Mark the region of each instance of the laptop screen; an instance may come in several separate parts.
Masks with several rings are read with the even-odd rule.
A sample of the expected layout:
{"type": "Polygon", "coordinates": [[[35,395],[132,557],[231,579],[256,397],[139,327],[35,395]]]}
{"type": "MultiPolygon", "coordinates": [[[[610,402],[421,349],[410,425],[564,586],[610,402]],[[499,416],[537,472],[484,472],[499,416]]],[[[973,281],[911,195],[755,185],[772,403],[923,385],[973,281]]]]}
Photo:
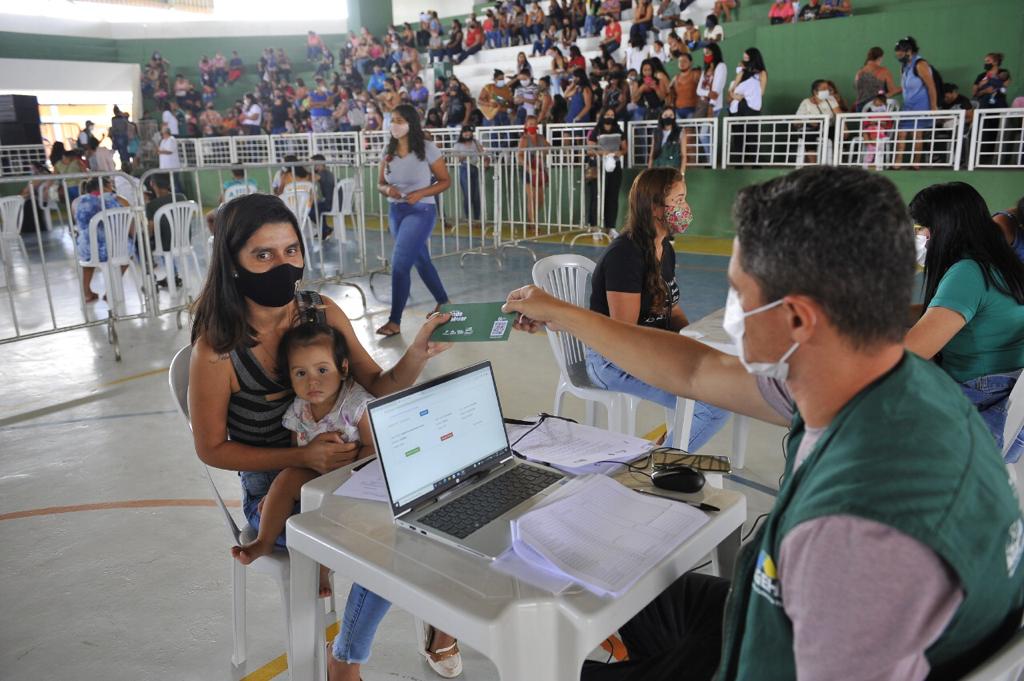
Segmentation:
{"type": "Polygon", "coordinates": [[[370,403],[368,409],[373,433],[394,513],[399,514],[426,497],[432,498],[471,475],[496,464],[511,455],[490,362],[483,362],[370,403]]]}

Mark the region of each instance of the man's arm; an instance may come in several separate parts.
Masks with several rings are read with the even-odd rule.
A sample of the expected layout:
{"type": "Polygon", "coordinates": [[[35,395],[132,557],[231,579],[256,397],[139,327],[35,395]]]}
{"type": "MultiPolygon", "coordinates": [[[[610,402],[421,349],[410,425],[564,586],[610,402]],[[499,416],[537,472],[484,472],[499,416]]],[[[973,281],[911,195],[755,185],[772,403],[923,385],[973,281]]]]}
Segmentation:
{"type": "Polygon", "coordinates": [[[506,312],[519,312],[522,316],[516,323],[517,328],[533,332],[548,324],[556,330],[565,330],[631,375],[675,395],[706,402],[734,412],[779,425],[787,425],[785,421],[766,401],[759,390],[755,377],[748,373],[737,359],[689,338],[664,331],[627,324],[556,299],[534,285],[511,292],[504,308],[506,312]]]}

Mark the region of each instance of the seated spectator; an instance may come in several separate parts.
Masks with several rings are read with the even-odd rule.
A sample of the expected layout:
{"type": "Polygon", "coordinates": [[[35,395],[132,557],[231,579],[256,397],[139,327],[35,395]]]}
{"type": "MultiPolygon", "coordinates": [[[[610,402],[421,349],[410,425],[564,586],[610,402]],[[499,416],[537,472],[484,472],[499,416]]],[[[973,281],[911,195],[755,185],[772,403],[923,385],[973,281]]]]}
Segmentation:
{"type": "Polygon", "coordinates": [[[993,214],[993,220],[1002,232],[1007,242],[1017,255],[1018,259],[1024,262],[1024,196],[1022,196],[1014,208],[998,211],[993,214]]]}
{"type": "Polygon", "coordinates": [[[518,77],[519,83],[513,94],[513,102],[516,106],[516,125],[524,125],[527,118],[536,114],[537,96],[537,87],[533,79],[531,70],[524,69],[519,72],[518,77]]]}
{"type": "Polygon", "coordinates": [[[94,172],[112,172],[116,170],[112,151],[108,148],[100,146],[99,142],[96,138],[92,138],[89,143],[86,153],[86,157],[88,161],[89,169],[94,172]]]}
{"type": "Polygon", "coordinates": [[[593,114],[598,103],[594,98],[594,92],[586,73],[585,69],[579,68],[572,73],[569,86],[565,89],[565,98],[569,107],[566,117],[566,123],[588,123],[593,122],[593,114]]]}
{"type": "Polygon", "coordinates": [[[617,19],[612,16],[605,25],[603,38],[600,43],[600,50],[606,57],[610,57],[620,48],[622,37],[622,32],[621,25],[617,19]]]}
{"type": "Polygon", "coordinates": [[[613,17],[619,22],[621,19],[621,9],[620,0],[601,0],[601,5],[597,12],[598,17],[603,21],[606,21],[613,17]]]}
{"type": "Polygon", "coordinates": [[[562,29],[559,34],[559,40],[563,50],[569,50],[573,47],[575,47],[579,36],[577,29],[572,24],[570,18],[567,17],[563,19],[562,29]]]}
{"type": "MultiPolygon", "coordinates": [[[[187,201],[187,197],[179,192],[171,194],[171,185],[169,175],[160,173],[153,175],[150,182],[154,198],[145,204],[145,211],[147,222],[147,226],[151,247],[156,245],[156,226],[154,222],[155,216],[158,209],[173,202],[187,201]]],[[[164,250],[171,250],[172,228],[169,220],[165,215],[159,226],[159,242],[164,250]]],[[[163,277],[157,279],[157,286],[167,287],[168,283],[165,272],[163,277]]],[[[181,280],[176,277],[179,286],[181,280]]]]}
{"type": "Polygon", "coordinates": [[[897,93],[892,74],[883,64],[884,50],[876,46],[869,49],[864,65],[858,71],[855,76],[856,97],[855,110],[861,111],[865,104],[876,96],[879,90],[883,90],[887,97],[897,93]]]}
{"type": "Polygon", "coordinates": [[[821,0],[821,8],[817,18],[821,19],[843,17],[849,16],[852,12],[851,0],[821,0]]]}
{"type": "Polygon", "coordinates": [[[819,18],[821,14],[822,8],[821,0],[808,0],[807,4],[801,7],[797,16],[798,21],[811,21],[819,18]]]}
{"type": "MultiPolygon", "coordinates": [[[[832,93],[826,80],[819,79],[812,82],[810,96],[801,102],[796,112],[796,116],[824,116],[828,118],[826,134],[833,138],[832,122],[836,114],[841,113],[841,109],[838,102],[832,93]]],[[[806,163],[811,164],[817,163],[817,148],[822,132],[817,122],[812,122],[804,125],[805,130],[802,135],[805,145],[806,163]]]]}
{"type": "Polygon", "coordinates": [[[428,42],[428,53],[431,66],[435,61],[439,62],[445,60],[446,52],[443,40],[439,32],[435,30],[431,30],[428,42]]]}
{"type": "Polygon", "coordinates": [[[569,59],[567,65],[568,71],[573,71],[577,69],[586,69],[586,60],[578,46],[572,45],[569,49],[569,59]]]}
{"type": "MultiPolygon", "coordinates": [[[[321,237],[327,239],[335,230],[327,224],[324,215],[332,209],[336,184],[335,177],[326,164],[326,157],[322,154],[314,154],[311,158],[313,165],[313,179],[317,187],[317,197],[315,205],[310,209],[309,217],[315,224],[319,221],[321,225],[321,237]]],[[[343,197],[339,196],[339,206],[343,197]]]]}
{"type": "MultiPolygon", "coordinates": [[[[998,447],[1002,448],[1008,396],[1024,368],[1024,265],[993,224],[984,200],[973,187],[960,181],[927,187],[915,196],[909,207],[919,243],[918,262],[924,266],[924,314],[906,336],[906,348],[927,360],[941,354],[940,367],[958,383],[966,396],[978,409],[998,447]]],[[[1005,456],[1007,463],[1015,463],[1024,451],[1024,438],[1016,437],[1005,456]]]]}
{"type": "Polygon", "coordinates": [[[700,47],[701,39],[700,29],[696,27],[692,19],[686,19],[683,23],[683,34],[682,39],[690,50],[695,50],[700,47]]]}
{"type": "Polygon", "coordinates": [[[450,128],[460,128],[465,125],[469,125],[470,117],[475,109],[475,102],[466,92],[458,81],[453,76],[448,85],[447,92],[448,98],[445,125],[450,128]]]}
{"type": "Polygon", "coordinates": [[[291,79],[292,73],[292,66],[289,58],[283,48],[278,48],[275,54],[277,66],[277,70],[278,78],[283,78],[287,81],[291,79]]]}
{"type": "Polygon", "coordinates": [[[230,84],[238,80],[244,74],[244,64],[237,51],[232,51],[232,56],[228,63],[226,78],[226,82],[230,84]]]}
{"type": "Polygon", "coordinates": [[[829,89],[831,97],[835,99],[842,113],[852,112],[854,110],[842,96],[834,82],[830,80],[826,80],[826,83],[829,89]]]}
{"type": "Polygon", "coordinates": [[[412,105],[419,111],[421,115],[425,115],[429,100],[429,91],[425,86],[423,80],[420,76],[416,76],[413,81],[413,87],[409,89],[409,99],[412,105]]]}
{"type": "Polygon", "coordinates": [[[554,23],[548,25],[540,37],[534,41],[531,56],[540,56],[544,55],[550,50],[557,47],[558,42],[558,32],[554,23]]]}
{"type": "Polygon", "coordinates": [[[258,135],[262,133],[261,128],[263,115],[262,108],[253,95],[247,92],[243,99],[243,103],[241,125],[245,134],[250,135],[258,135]]]}
{"type": "Polygon", "coordinates": [[[174,96],[179,106],[184,106],[186,97],[193,88],[192,83],[180,73],[175,75],[174,88],[174,96]]]}
{"type": "Polygon", "coordinates": [[[676,117],[683,119],[692,118],[695,113],[698,99],[697,94],[697,88],[701,79],[701,70],[693,67],[692,58],[689,52],[679,56],[677,63],[679,71],[671,82],[672,92],[674,96],[674,105],[676,117]]]}
{"type": "MultiPolygon", "coordinates": [[[[682,38],[675,32],[671,30],[666,37],[668,51],[670,59],[678,59],[682,54],[688,54],[690,50],[682,38]]],[[[669,59],[665,59],[663,63],[669,63],[669,59]]]]}
{"type": "MultiPolygon", "coordinates": [[[[109,209],[128,206],[128,202],[115,194],[109,177],[103,179],[103,192],[101,196],[99,177],[91,177],[85,182],[84,193],[76,206],[75,217],[78,233],[76,242],[78,259],[83,262],[91,260],[94,254],[99,262],[106,262],[108,258],[105,230],[102,229],[102,221],[96,235],[97,253],[91,253],[90,221],[105,208],[109,209]]],[[[84,302],[89,303],[95,301],[100,297],[90,289],[95,267],[82,267],[83,280],[84,302]]],[[[129,251],[134,251],[134,239],[129,236],[129,251]]],[[[122,267],[122,273],[127,269],[126,265],[122,267]]]]}
{"type": "Polygon", "coordinates": [[[532,66],[529,61],[525,52],[518,52],[516,59],[516,73],[521,73],[524,69],[532,75],[532,66]]]}
{"type": "Polygon", "coordinates": [[[652,29],[654,13],[650,0],[636,0],[634,4],[634,14],[633,23],[630,29],[630,43],[636,38],[646,43],[647,35],[652,29]]]}
{"type": "Polygon", "coordinates": [[[333,99],[323,79],[317,78],[316,87],[308,96],[308,108],[312,131],[316,133],[333,132],[332,114],[333,110],[333,99]]]}
{"type": "Polygon", "coordinates": [[[325,49],[322,38],[314,31],[310,30],[307,34],[307,61],[314,64],[319,62],[325,49]]]}
{"type": "Polygon", "coordinates": [[[715,0],[713,12],[716,17],[720,15],[724,14],[724,21],[731,21],[731,11],[737,7],[737,0],[715,0]]]}
{"type": "Polygon", "coordinates": [[[554,99],[551,93],[552,88],[550,76],[544,76],[537,80],[537,94],[536,105],[538,124],[545,124],[555,122],[553,118],[554,110],[554,99]]]}
{"type": "Polygon", "coordinates": [[[512,105],[513,96],[512,91],[507,82],[503,71],[496,69],[493,74],[493,80],[482,88],[478,97],[478,106],[483,116],[485,126],[510,125],[509,111],[512,105]]]}
{"type": "Polygon", "coordinates": [[[671,62],[671,56],[664,43],[659,39],[655,39],[652,44],[650,51],[650,57],[659,59],[663,64],[667,64],[671,62]]]}
{"type": "Polygon", "coordinates": [[[426,115],[424,128],[444,128],[442,109],[435,107],[429,109],[426,115]]]}
{"type": "Polygon", "coordinates": [[[500,28],[500,23],[495,14],[493,9],[487,9],[482,23],[485,36],[485,46],[489,48],[496,48],[504,46],[504,42],[500,28]]]}
{"type": "Polygon", "coordinates": [[[213,102],[209,102],[204,110],[200,115],[198,120],[200,127],[202,136],[206,137],[219,136],[223,125],[223,117],[216,109],[213,102]]]}
{"type": "Polygon", "coordinates": [[[625,65],[627,71],[634,70],[638,72],[643,64],[650,56],[650,50],[645,41],[636,36],[631,36],[629,40],[629,44],[625,51],[625,65]]]}
{"type": "Polygon", "coordinates": [[[525,28],[525,34],[527,39],[523,44],[529,44],[532,40],[536,40],[540,38],[543,32],[546,19],[545,14],[537,2],[532,2],[526,15],[525,28]]]}
{"type": "Polygon", "coordinates": [[[671,29],[675,27],[680,17],[680,8],[677,0],[660,0],[653,19],[654,27],[659,30],[667,29],[671,29]]]}
{"type": "Polygon", "coordinates": [[[725,38],[724,30],[719,23],[716,14],[709,14],[706,19],[702,42],[698,45],[703,48],[712,43],[721,43],[725,38]]]}
{"type": "Polygon", "coordinates": [[[628,117],[628,105],[630,104],[631,94],[626,82],[624,74],[620,71],[615,71],[609,77],[609,81],[607,86],[604,90],[602,98],[602,109],[613,111],[617,120],[624,123],[628,117]]]}
{"type": "Polygon", "coordinates": [[[769,15],[770,24],[774,25],[786,23],[792,23],[794,16],[794,9],[791,0],[774,0],[769,10],[769,15]]]}
{"type": "Polygon", "coordinates": [[[372,68],[372,74],[369,78],[366,89],[370,93],[373,95],[378,95],[383,92],[385,83],[387,76],[381,64],[374,64],[372,68]]]}
{"type": "Polygon", "coordinates": [[[258,185],[252,180],[247,178],[245,169],[241,167],[236,167],[231,170],[231,178],[224,181],[221,192],[218,199],[219,203],[224,203],[225,190],[237,186],[243,186],[247,187],[248,193],[254,193],[258,192],[258,185]]]}
{"type": "Polygon", "coordinates": [[[555,299],[533,286],[511,292],[505,310],[519,314],[517,327],[535,331],[546,324],[563,330],[635,377],[668,392],[790,427],[782,491],[762,530],[746,548],[731,581],[687,572],[620,629],[630,660],[614,664],[585,663],[581,681],[732,678],[839,679],[868,666],[875,679],[961,677],[1012,638],[1020,624],[1024,578],[1020,560],[1021,512],[1005,467],[980,418],[940,370],[903,349],[904,324],[913,289],[912,247],[906,210],[896,187],[881,175],[854,168],[814,166],[741,191],[733,210],[736,227],[725,327],[741,349],[737,359],[677,334],[628,326],[555,299]],[[965,536],[975,548],[965,553],[965,536]]]}
{"type": "Polygon", "coordinates": [[[671,94],[670,82],[660,61],[655,58],[649,58],[642,63],[638,79],[631,93],[631,101],[633,105],[631,119],[637,121],[653,118],[658,115],[665,106],[671,94]]]}

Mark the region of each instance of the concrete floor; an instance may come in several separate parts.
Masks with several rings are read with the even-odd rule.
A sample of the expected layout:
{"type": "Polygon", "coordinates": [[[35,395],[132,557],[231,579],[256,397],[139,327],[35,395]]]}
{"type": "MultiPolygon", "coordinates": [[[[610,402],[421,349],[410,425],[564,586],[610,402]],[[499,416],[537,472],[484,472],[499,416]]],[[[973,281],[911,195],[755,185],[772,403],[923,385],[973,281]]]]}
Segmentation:
{"type": "MultiPolygon", "coordinates": [[[[167,388],[166,368],[173,353],[188,341],[187,330],[177,330],[172,316],[119,325],[123,362],[115,362],[102,327],[0,345],[0,499],[0,604],[0,679],[14,681],[46,679],[133,681],[166,677],[186,679],[269,679],[284,673],[285,632],[278,593],[271,578],[251,574],[248,592],[248,662],[237,670],[231,667],[229,539],[218,511],[208,505],[209,491],[187,430],[176,413],[167,388]]],[[[550,408],[558,373],[545,337],[516,334],[506,344],[463,344],[432,361],[423,377],[434,376],[485,358],[493,361],[505,413],[524,417],[550,408]]],[[[458,301],[499,300],[513,288],[529,282],[532,262],[523,251],[511,251],[502,272],[490,258],[469,258],[461,269],[456,257],[438,261],[451,297],[458,301]]],[[[750,520],[769,509],[782,467],[781,429],[756,422],[751,429],[747,468],[725,484],[748,494],[750,520]]],[[[364,679],[437,679],[417,656],[411,615],[394,609],[383,622],[364,679]]],[[[724,305],[726,258],[682,254],[678,272],[685,310],[694,320],[724,305]]],[[[382,366],[390,366],[404,349],[402,337],[379,342],[372,331],[386,319],[387,303],[370,295],[370,314],[354,323],[360,338],[382,366]]],[[[19,255],[13,264],[19,311],[45,317],[43,287],[19,255]]],[[[58,309],[77,310],[77,286],[66,256],[51,259],[64,273],[51,269],[51,285],[58,309]]],[[[416,277],[404,337],[411,338],[433,303],[416,277]]],[[[496,679],[496,670],[483,655],[464,649],[466,679],[496,679]]],[[[646,403],[640,413],[638,432],[648,432],[662,423],[662,410],[646,403]]],[[[229,498],[239,499],[236,474],[217,472],[217,483],[229,498]]],[[[359,313],[358,301],[344,288],[326,287],[353,315],[359,313]]],[[[726,427],[704,450],[711,453],[728,451],[731,427],[726,427]]],[[[11,330],[5,290],[0,292],[0,339],[11,330]]],[[[564,246],[540,245],[538,256],[566,251],[564,246]]],[[[569,399],[569,416],[582,417],[582,404],[569,399]]],[[[335,586],[342,602],[349,584],[338,575],[335,586]]],[[[582,245],[576,250],[596,259],[599,249],[582,245]]],[[[376,291],[386,298],[387,280],[375,279],[376,291]]],[[[46,246],[66,255],[68,242],[46,246]]],[[[38,250],[29,245],[30,260],[38,264],[38,250]]]]}

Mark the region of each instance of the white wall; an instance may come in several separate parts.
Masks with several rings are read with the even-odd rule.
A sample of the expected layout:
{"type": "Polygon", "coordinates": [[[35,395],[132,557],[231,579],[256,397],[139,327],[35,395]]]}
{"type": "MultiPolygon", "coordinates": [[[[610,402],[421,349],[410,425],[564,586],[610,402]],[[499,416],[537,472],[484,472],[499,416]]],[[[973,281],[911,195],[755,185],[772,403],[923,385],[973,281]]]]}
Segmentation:
{"type": "Polygon", "coordinates": [[[440,18],[470,16],[474,4],[473,0],[432,0],[426,4],[421,0],[392,0],[393,22],[398,23],[409,22],[415,24],[418,20],[420,11],[427,8],[437,11],[440,18]]]}
{"type": "MultiPolygon", "coordinates": [[[[344,33],[347,29],[345,20],[282,20],[262,22],[258,21],[187,21],[135,23],[110,23],[45,17],[45,18],[0,13],[0,31],[113,39],[139,39],[258,36],[271,35],[304,35],[312,28],[323,34],[344,33]]],[[[468,6],[472,7],[472,1],[468,0],[468,6]]]]}
{"type": "Polygon", "coordinates": [[[0,94],[28,94],[37,96],[42,104],[116,104],[131,112],[134,119],[141,119],[142,105],[140,86],[140,66],[136,64],[50,60],[0,59],[0,94]]]}

